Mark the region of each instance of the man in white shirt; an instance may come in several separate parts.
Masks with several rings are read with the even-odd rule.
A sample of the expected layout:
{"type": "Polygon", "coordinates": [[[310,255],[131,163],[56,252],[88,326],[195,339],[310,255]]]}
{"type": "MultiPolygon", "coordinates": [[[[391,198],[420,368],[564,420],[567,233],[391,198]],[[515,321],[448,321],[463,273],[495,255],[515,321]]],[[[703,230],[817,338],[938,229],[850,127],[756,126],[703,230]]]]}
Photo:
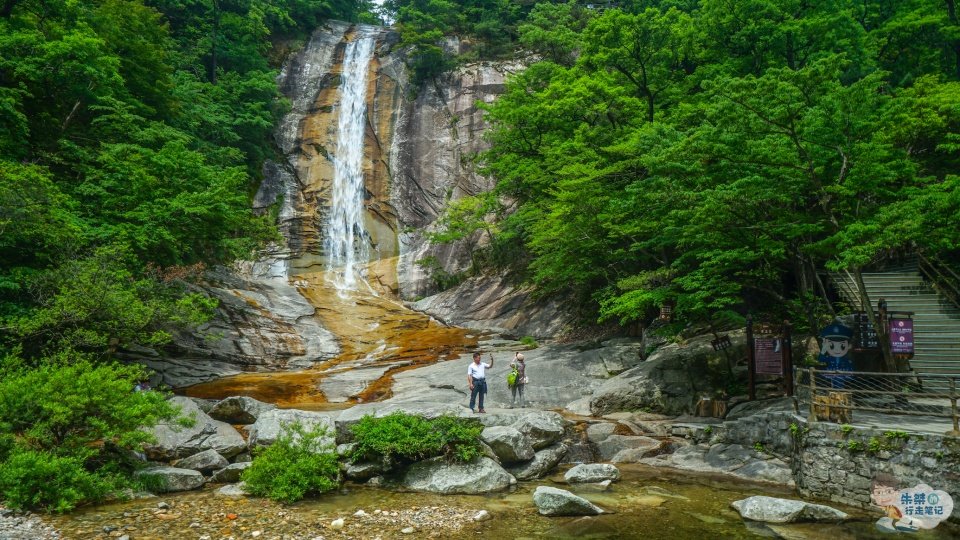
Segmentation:
{"type": "Polygon", "coordinates": [[[490,356],[490,364],[481,363],[481,352],[473,352],[473,362],[468,366],[467,375],[468,384],[471,391],[470,404],[471,411],[475,412],[475,405],[479,394],[479,413],[485,413],[484,404],[484,396],[487,391],[485,376],[485,369],[493,367],[494,361],[492,354],[490,356]]]}

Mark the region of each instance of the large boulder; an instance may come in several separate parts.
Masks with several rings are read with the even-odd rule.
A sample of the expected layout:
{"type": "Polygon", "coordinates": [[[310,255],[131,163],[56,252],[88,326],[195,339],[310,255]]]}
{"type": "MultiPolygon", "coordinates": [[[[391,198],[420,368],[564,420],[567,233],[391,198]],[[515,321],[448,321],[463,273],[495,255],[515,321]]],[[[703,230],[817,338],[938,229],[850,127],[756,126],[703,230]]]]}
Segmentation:
{"type": "MultiPolygon", "coordinates": [[[[713,339],[712,335],[696,336],[683,343],[674,343],[660,348],[645,361],[606,381],[594,391],[590,403],[591,414],[599,416],[615,412],[643,410],[668,414],[692,413],[695,404],[700,395],[711,395],[722,387],[722,379],[710,375],[724,372],[726,359],[723,353],[714,350],[710,343],[713,339]]],[[[730,334],[734,347],[726,353],[737,356],[745,346],[744,334],[730,334]]]]}
{"type": "Polygon", "coordinates": [[[791,486],[795,485],[790,467],[779,459],[736,444],[715,444],[710,446],[700,445],[683,446],[671,454],[663,454],[655,457],[640,459],[641,463],[656,466],[663,466],[685,470],[700,472],[725,474],[756,482],[763,482],[791,486]]]}
{"type": "Polygon", "coordinates": [[[527,438],[534,450],[545,448],[561,440],[565,432],[565,422],[562,416],[555,412],[530,409],[502,411],[485,415],[480,418],[484,425],[488,427],[505,426],[510,427],[521,433],[527,438]]]}
{"type": "Polygon", "coordinates": [[[649,437],[641,436],[614,435],[608,435],[608,437],[596,444],[600,461],[635,462],[641,458],[653,453],[660,447],[661,441],[649,437]]]}
{"type": "Polygon", "coordinates": [[[563,443],[559,443],[555,445],[536,452],[533,459],[524,463],[517,464],[506,468],[517,480],[530,480],[542,477],[548,474],[556,468],[567,452],[567,446],[563,443]]]}
{"type": "Polygon", "coordinates": [[[181,408],[181,415],[193,419],[194,424],[187,428],[174,422],[159,424],[149,431],[156,437],[156,442],[145,447],[145,452],[148,458],[158,461],[170,461],[183,458],[211,448],[223,456],[229,458],[246,450],[247,445],[242,436],[229,424],[212,419],[190,398],[175,396],[170,401],[181,408]]]}
{"type": "Polygon", "coordinates": [[[251,462],[240,462],[227,465],[223,468],[218,470],[211,476],[210,481],[216,483],[229,483],[238,482],[243,471],[251,465],[251,462]]]}
{"type": "Polygon", "coordinates": [[[274,409],[263,412],[256,421],[249,429],[249,442],[251,447],[258,446],[268,446],[274,443],[281,433],[283,427],[297,423],[307,430],[311,430],[318,427],[326,430],[326,435],[321,438],[321,443],[333,445],[335,440],[334,423],[330,415],[324,413],[291,409],[274,409]]]}
{"type": "Polygon", "coordinates": [[[481,434],[481,439],[487,443],[503,464],[514,463],[534,459],[535,452],[528,438],[514,427],[496,426],[485,428],[481,434]]]}
{"type": "Polygon", "coordinates": [[[408,469],[401,482],[403,486],[414,491],[419,491],[444,494],[477,494],[504,490],[517,481],[494,461],[485,457],[481,457],[469,463],[448,463],[441,457],[415,463],[408,469]]]}
{"type": "Polygon", "coordinates": [[[199,472],[195,470],[161,466],[144,469],[136,472],[134,476],[146,482],[151,491],[163,493],[170,492],[186,491],[196,489],[202,486],[205,482],[204,476],[199,472]]]}
{"type": "Polygon", "coordinates": [[[204,473],[208,473],[228,466],[229,462],[215,450],[209,449],[187,457],[175,462],[176,467],[195,470],[204,473]]]}
{"type": "Polygon", "coordinates": [[[735,501],[730,505],[738,511],[743,518],[755,521],[760,521],[772,523],[789,523],[810,521],[827,522],[839,522],[847,519],[848,515],[843,512],[827,506],[809,503],[802,501],[761,496],[753,496],[746,499],[735,501]]]}
{"type": "Polygon", "coordinates": [[[602,463],[604,464],[584,464],[578,465],[570,469],[564,476],[565,481],[569,483],[595,483],[607,480],[615,481],[620,479],[621,474],[618,468],[610,464],[602,463]]]}
{"type": "Polygon", "coordinates": [[[601,508],[585,499],[565,490],[546,486],[538,486],[533,495],[533,499],[541,515],[552,516],[568,516],[597,515],[604,512],[601,508]]]}
{"type": "Polygon", "coordinates": [[[275,405],[262,402],[246,396],[233,396],[222,400],[214,405],[208,413],[212,418],[232,424],[253,424],[263,412],[276,409],[275,405]]]}

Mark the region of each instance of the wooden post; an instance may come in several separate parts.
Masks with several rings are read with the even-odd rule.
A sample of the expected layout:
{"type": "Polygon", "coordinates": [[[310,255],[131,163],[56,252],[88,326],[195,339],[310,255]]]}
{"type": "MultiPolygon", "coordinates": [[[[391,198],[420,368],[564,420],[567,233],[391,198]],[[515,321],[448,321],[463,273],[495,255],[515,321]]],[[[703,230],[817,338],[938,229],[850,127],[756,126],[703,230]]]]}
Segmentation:
{"type": "Polygon", "coordinates": [[[747,316],[746,336],[748,349],[748,382],[749,400],[756,400],[755,383],[755,357],[754,350],[753,327],[752,315],[747,316]]]}
{"type": "Polygon", "coordinates": [[[809,381],[810,399],[810,410],[808,418],[808,422],[812,423],[817,421],[815,410],[815,406],[816,386],[815,377],[816,369],[811,367],[809,369],[810,383],[809,381]]]}
{"type": "Polygon", "coordinates": [[[793,396],[794,392],[793,385],[792,343],[791,326],[789,321],[784,321],[783,330],[782,359],[783,357],[783,377],[787,396],[793,396]]]}

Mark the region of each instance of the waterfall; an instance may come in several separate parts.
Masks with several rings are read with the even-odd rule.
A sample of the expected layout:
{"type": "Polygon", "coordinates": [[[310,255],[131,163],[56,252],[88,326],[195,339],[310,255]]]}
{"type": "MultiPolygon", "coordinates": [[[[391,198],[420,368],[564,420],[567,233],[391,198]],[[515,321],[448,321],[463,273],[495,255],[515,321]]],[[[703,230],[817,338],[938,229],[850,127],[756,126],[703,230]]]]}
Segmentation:
{"type": "MultiPolygon", "coordinates": [[[[364,225],[364,209],[365,187],[362,166],[366,120],[366,96],[368,67],[373,53],[375,39],[370,36],[360,34],[346,46],[342,68],[339,100],[337,114],[338,129],[336,150],[333,156],[334,174],[331,190],[331,204],[328,218],[325,245],[328,269],[332,270],[334,284],[339,291],[356,290],[359,271],[356,265],[366,263],[369,259],[369,236],[364,225]]],[[[360,281],[366,282],[361,274],[360,281]]]]}

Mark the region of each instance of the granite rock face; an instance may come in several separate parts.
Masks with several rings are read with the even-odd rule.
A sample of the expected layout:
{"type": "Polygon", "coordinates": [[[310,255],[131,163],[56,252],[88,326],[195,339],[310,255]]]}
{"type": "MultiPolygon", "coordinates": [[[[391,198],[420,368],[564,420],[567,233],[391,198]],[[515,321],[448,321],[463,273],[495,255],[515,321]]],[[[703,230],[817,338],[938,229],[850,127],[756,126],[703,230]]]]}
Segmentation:
{"type": "Polygon", "coordinates": [[[201,410],[192,399],[175,395],[170,401],[181,408],[181,415],[194,420],[193,426],[187,427],[181,426],[175,423],[159,424],[150,430],[158,442],[145,446],[146,456],[153,460],[171,460],[184,458],[211,448],[224,457],[229,458],[241,453],[247,449],[247,444],[242,437],[231,425],[214,420],[201,410]]]}
{"type": "Polygon", "coordinates": [[[534,492],[533,499],[541,515],[552,516],[572,516],[595,515],[603,513],[602,509],[585,499],[565,490],[546,486],[538,486],[534,492]]]}
{"type": "Polygon", "coordinates": [[[153,490],[161,493],[170,492],[186,491],[196,489],[202,486],[205,482],[205,478],[199,471],[172,467],[153,467],[135,472],[135,477],[142,478],[149,478],[153,490]]]}
{"type": "Polygon", "coordinates": [[[255,423],[259,416],[265,412],[276,408],[276,406],[271,404],[265,403],[249,397],[243,396],[233,396],[222,400],[214,405],[208,413],[212,418],[233,424],[251,424],[255,423]]]}
{"type": "Polygon", "coordinates": [[[325,431],[325,435],[321,439],[321,445],[330,446],[332,451],[335,441],[335,428],[332,416],[324,413],[291,409],[273,409],[263,413],[249,429],[249,443],[251,448],[258,446],[268,446],[274,443],[280,435],[284,427],[297,424],[309,431],[318,428],[325,431]]]}
{"type": "Polygon", "coordinates": [[[848,515],[843,512],[827,506],[800,501],[762,496],[753,496],[746,499],[735,501],[730,505],[739,512],[743,518],[755,521],[760,521],[772,523],[787,523],[817,521],[815,522],[839,522],[847,519],[848,515]]]}
{"type": "Polygon", "coordinates": [[[405,488],[417,491],[445,494],[475,494],[502,491],[517,481],[493,460],[482,456],[470,463],[448,463],[441,457],[415,463],[407,471],[401,482],[405,488]]]}
{"type": "Polygon", "coordinates": [[[490,446],[493,451],[498,457],[501,463],[513,463],[532,460],[534,456],[534,450],[528,438],[522,433],[513,427],[498,426],[485,428],[481,434],[481,439],[490,446]]]}
{"type": "MultiPolygon", "coordinates": [[[[668,414],[692,413],[694,406],[701,394],[712,395],[717,390],[719,381],[713,381],[705,375],[711,372],[710,365],[725,360],[722,353],[714,351],[710,343],[714,337],[707,335],[695,337],[684,343],[674,343],[660,348],[645,361],[619,374],[602,384],[593,394],[590,400],[591,414],[598,416],[619,411],[643,410],[668,414]]],[[[735,357],[744,346],[745,338],[741,335],[730,335],[735,346],[727,352],[735,357]]]]}

